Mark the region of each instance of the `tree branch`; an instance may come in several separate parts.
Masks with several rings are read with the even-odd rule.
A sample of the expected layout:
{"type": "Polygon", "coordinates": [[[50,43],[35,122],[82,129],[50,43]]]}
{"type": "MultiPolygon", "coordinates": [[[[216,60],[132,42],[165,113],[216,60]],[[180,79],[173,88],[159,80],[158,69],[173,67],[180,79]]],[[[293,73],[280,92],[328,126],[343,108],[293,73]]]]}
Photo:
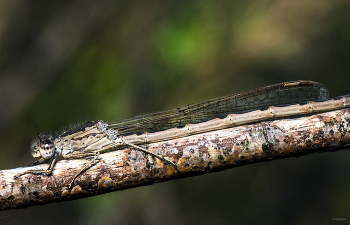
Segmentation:
{"type": "MultiPolygon", "coordinates": [[[[177,164],[177,170],[170,164],[164,165],[162,161],[157,158],[129,148],[115,151],[100,155],[101,160],[78,177],[73,186],[72,190],[68,190],[69,183],[73,177],[87,161],[86,159],[62,160],[56,164],[52,175],[27,175],[14,179],[15,175],[29,169],[28,167],[0,171],[0,210],[5,210],[25,207],[86,197],[123,189],[152,184],[158,182],[217,171],[252,163],[304,155],[317,152],[334,151],[340,149],[348,148],[350,144],[350,109],[344,109],[300,118],[279,120],[264,122],[205,133],[177,139],[144,145],[151,151],[161,155],[177,164]]],[[[49,166],[45,164],[31,167],[30,169],[42,169],[49,166]]]]}

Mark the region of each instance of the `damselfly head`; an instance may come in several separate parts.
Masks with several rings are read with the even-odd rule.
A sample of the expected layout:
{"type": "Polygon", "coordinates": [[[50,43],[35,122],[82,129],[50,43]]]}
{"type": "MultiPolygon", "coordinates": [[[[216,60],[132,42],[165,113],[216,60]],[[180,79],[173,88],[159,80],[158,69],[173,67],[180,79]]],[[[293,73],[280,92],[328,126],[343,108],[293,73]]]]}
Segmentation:
{"type": "Polygon", "coordinates": [[[35,158],[41,158],[48,159],[52,157],[55,153],[55,148],[53,142],[53,138],[51,135],[47,134],[41,134],[33,141],[31,149],[32,156],[35,158]]]}

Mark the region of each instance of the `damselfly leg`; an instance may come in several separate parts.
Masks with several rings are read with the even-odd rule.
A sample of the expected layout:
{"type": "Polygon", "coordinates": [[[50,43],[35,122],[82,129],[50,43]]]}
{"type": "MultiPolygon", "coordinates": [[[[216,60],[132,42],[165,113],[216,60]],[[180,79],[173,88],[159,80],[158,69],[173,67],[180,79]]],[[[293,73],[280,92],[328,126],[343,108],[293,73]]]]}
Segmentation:
{"type": "Polygon", "coordinates": [[[23,175],[28,174],[43,174],[50,175],[52,173],[54,165],[56,164],[57,158],[57,154],[55,154],[52,158],[48,160],[50,162],[49,167],[45,170],[28,170],[24,172],[20,173],[15,176],[15,178],[17,178],[23,175]]]}
{"type": "Polygon", "coordinates": [[[163,161],[172,165],[177,169],[176,164],[173,162],[165,158],[160,155],[154,154],[156,153],[151,152],[144,148],[140,147],[140,146],[125,142],[124,140],[123,143],[123,144],[128,145],[136,149],[137,150],[141,151],[147,154],[149,154],[158,158],[163,161]]]}
{"type": "Polygon", "coordinates": [[[97,152],[85,153],[77,153],[79,154],[73,153],[75,152],[62,156],[66,159],[74,159],[83,158],[92,157],[92,159],[85,163],[78,173],[76,173],[72,179],[69,184],[69,190],[71,189],[77,177],[83,173],[83,172],[91,167],[100,161],[99,156],[100,155],[99,151],[95,151],[97,152]]]}

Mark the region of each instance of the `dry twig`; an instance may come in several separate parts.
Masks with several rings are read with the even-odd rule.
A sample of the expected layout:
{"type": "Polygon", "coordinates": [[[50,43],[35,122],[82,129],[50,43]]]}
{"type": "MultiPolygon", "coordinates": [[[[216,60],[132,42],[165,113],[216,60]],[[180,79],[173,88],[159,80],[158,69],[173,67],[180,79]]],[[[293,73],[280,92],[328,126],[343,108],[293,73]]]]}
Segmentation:
{"type": "MultiPolygon", "coordinates": [[[[183,138],[150,144],[146,146],[151,151],[175,162],[177,166],[178,171],[171,165],[165,165],[157,158],[129,148],[100,155],[101,159],[98,163],[78,177],[72,190],[68,189],[69,182],[86,161],[82,159],[72,160],[62,160],[56,164],[52,176],[28,174],[15,180],[13,176],[29,168],[20,168],[0,171],[0,209],[4,210],[27,207],[32,205],[36,205],[81,198],[133,187],[152,184],[158,182],[217,171],[252,163],[295,156],[299,156],[317,152],[333,151],[349,147],[350,143],[350,109],[344,109],[300,118],[279,120],[264,122],[195,135],[183,138]]],[[[37,169],[46,167],[48,165],[38,165],[30,169],[37,169]]]]}

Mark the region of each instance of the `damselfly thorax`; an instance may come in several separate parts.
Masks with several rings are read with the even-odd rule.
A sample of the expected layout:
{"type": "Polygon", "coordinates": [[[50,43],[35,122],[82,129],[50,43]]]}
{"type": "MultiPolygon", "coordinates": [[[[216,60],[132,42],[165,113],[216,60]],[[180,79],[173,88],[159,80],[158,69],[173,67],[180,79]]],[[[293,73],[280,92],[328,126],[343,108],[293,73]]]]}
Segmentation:
{"type": "Polygon", "coordinates": [[[99,161],[98,156],[102,152],[123,149],[123,145],[131,147],[138,151],[151,155],[176,168],[176,164],[171,158],[154,153],[141,146],[147,143],[173,139],[190,135],[227,128],[231,127],[275,118],[296,116],[309,113],[314,113],[350,107],[350,96],[344,96],[328,100],[328,90],[321,84],[310,81],[292,81],[260,88],[218,98],[172,110],[148,114],[117,121],[108,122],[98,121],[88,122],[54,137],[50,135],[39,135],[32,146],[32,155],[36,158],[38,163],[51,161],[49,168],[45,170],[29,170],[17,175],[17,177],[29,173],[41,173],[50,174],[59,155],[67,159],[90,157],[91,159],[74,177],[70,184],[70,188],[79,174],[99,161]]]}
{"type": "Polygon", "coordinates": [[[111,133],[116,131],[110,131],[105,128],[104,123],[100,121],[90,122],[79,126],[75,128],[56,137],[54,137],[48,134],[40,135],[38,137],[32,144],[32,154],[34,158],[41,158],[48,159],[54,156],[55,153],[63,156],[64,157],[73,155],[77,155],[90,152],[94,152],[98,149],[102,149],[107,146],[113,144],[121,144],[121,140],[116,137],[112,139],[111,133]]]}

